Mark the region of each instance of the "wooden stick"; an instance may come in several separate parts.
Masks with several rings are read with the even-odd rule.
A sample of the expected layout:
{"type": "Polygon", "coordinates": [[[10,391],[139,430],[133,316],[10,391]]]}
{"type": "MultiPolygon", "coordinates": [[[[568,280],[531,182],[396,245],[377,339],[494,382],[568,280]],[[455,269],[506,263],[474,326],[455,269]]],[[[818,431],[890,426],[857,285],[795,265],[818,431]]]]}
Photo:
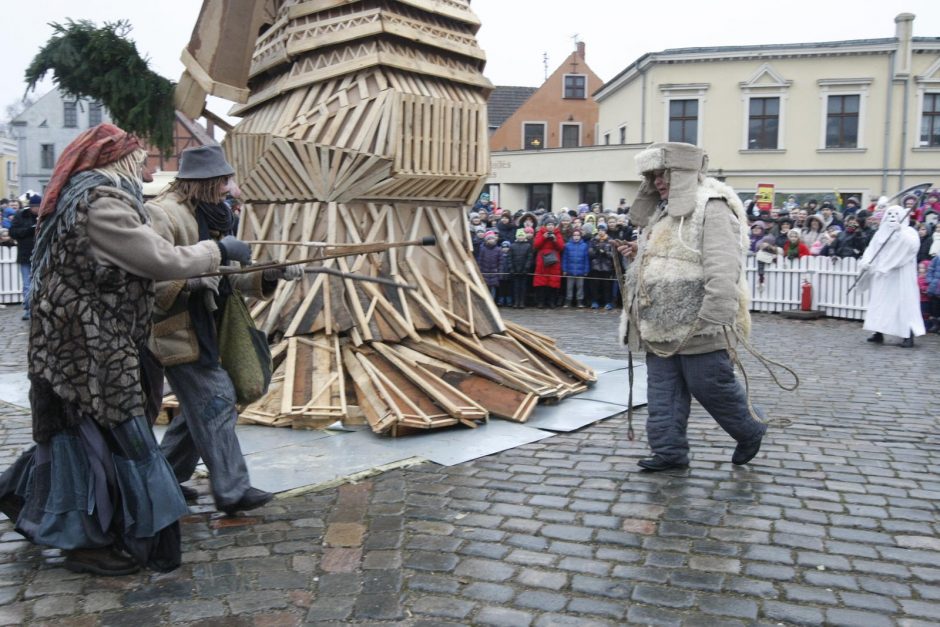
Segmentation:
{"type": "Polygon", "coordinates": [[[421,239],[401,242],[368,243],[356,244],[341,244],[325,242],[311,241],[302,242],[286,240],[243,240],[248,245],[285,245],[320,248],[334,248],[338,250],[351,251],[344,254],[360,254],[360,249],[364,249],[361,253],[381,252],[388,249],[411,246],[432,246],[437,244],[435,236],[427,236],[421,239]]]}
{"type": "MultiPolygon", "coordinates": [[[[319,266],[311,268],[305,268],[303,272],[311,274],[328,274],[346,279],[377,283],[410,290],[417,290],[417,286],[400,282],[390,279],[346,272],[332,268],[319,266]]],[[[322,258],[309,258],[300,260],[261,264],[251,266],[234,268],[222,267],[218,271],[197,275],[192,278],[235,275],[256,272],[271,269],[278,269],[300,264],[322,261],[322,258]]]]}

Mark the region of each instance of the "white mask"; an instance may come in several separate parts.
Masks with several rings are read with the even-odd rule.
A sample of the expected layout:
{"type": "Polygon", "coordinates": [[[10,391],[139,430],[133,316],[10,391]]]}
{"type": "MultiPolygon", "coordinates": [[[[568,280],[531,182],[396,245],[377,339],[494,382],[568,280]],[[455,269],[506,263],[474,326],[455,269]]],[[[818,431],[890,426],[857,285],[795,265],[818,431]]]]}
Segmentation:
{"type": "Polygon", "coordinates": [[[901,228],[903,219],[905,212],[900,206],[894,205],[886,209],[882,222],[885,227],[892,230],[897,230],[901,228]]]}

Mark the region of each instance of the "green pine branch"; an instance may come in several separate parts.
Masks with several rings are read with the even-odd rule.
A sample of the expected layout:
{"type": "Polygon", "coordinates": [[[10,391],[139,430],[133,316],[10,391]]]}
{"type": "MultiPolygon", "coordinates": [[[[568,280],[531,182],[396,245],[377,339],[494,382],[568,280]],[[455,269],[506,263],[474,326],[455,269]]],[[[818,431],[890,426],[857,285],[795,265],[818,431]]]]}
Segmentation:
{"type": "Polygon", "coordinates": [[[25,73],[28,91],[33,90],[47,72],[53,72],[53,81],[64,93],[76,97],[87,97],[101,102],[109,111],[116,125],[147,140],[167,155],[172,154],[175,116],[173,97],[174,83],[152,71],[146,58],[140,55],[134,42],[126,37],[131,28],[128,21],[109,22],[100,27],[87,20],[67,20],[67,24],[50,23],[55,33],[34,58],[25,73]]]}

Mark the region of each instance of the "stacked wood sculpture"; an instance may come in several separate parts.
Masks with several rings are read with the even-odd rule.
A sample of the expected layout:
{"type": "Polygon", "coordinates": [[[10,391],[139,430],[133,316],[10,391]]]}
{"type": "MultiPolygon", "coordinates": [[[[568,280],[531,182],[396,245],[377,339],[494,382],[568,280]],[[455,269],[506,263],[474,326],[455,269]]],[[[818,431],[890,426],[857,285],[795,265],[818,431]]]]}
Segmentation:
{"type": "MultiPolygon", "coordinates": [[[[247,201],[242,212],[239,237],[259,243],[252,248],[257,262],[321,257],[325,267],[392,279],[403,287],[393,287],[310,273],[302,281],[281,283],[272,301],[252,303],[253,317],[275,342],[276,371],[269,394],[243,411],[243,419],[263,424],[316,429],[340,420],[364,418],[375,432],[396,434],[457,424],[474,426],[492,416],[525,422],[538,400],[559,399],[582,390],[596,378],[593,371],[560,352],[551,338],[503,321],[470,253],[466,205],[479,194],[488,171],[486,96],[492,87],[482,74],[484,56],[473,37],[479,25],[466,0],[272,0],[246,18],[265,21],[247,75],[248,99],[232,111],[243,118],[223,142],[247,201]],[[435,246],[386,246],[433,236],[435,246]]],[[[211,26],[205,7],[196,32],[211,26]]],[[[208,40],[219,41],[220,21],[208,40]]],[[[214,85],[205,78],[203,89],[211,94],[214,85]]],[[[201,69],[189,67],[198,80],[201,69]]]]}

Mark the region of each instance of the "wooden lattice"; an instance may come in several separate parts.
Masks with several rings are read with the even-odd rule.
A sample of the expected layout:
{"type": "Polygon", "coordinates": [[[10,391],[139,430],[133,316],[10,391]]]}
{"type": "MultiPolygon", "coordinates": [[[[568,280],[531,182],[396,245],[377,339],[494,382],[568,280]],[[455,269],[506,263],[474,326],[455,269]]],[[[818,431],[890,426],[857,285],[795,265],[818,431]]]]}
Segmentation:
{"type": "Polygon", "coordinates": [[[552,339],[503,321],[470,253],[465,205],[479,194],[488,171],[486,97],[491,86],[482,74],[484,56],[474,40],[479,24],[466,0],[280,0],[268,0],[264,13],[266,22],[245,75],[250,94],[232,112],[243,117],[222,144],[235,167],[246,199],[238,234],[244,240],[266,242],[253,247],[256,262],[324,257],[323,267],[390,279],[415,290],[321,274],[308,274],[300,281],[280,284],[272,300],[251,304],[256,323],[275,340],[276,371],[269,394],[243,411],[242,419],[264,424],[316,429],[339,420],[365,420],[377,433],[396,433],[461,424],[472,427],[491,416],[525,422],[539,400],[558,399],[582,390],[595,379],[593,371],[561,353],[552,339]],[[419,240],[433,235],[436,245],[393,248],[338,256],[346,245],[419,240]]]}

